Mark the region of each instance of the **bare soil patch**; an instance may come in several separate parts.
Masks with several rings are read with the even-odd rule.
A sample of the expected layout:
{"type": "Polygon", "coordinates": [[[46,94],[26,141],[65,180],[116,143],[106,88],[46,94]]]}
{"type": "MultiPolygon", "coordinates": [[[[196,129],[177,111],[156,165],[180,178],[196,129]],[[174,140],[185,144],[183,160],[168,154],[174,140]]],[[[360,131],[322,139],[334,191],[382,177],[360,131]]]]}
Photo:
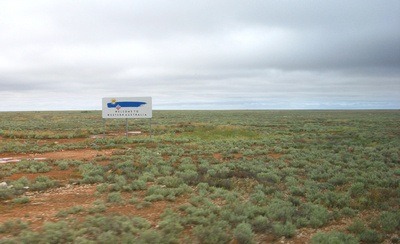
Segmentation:
{"type": "MultiPolygon", "coordinates": [[[[44,222],[61,220],[56,216],[61,210],[65,210],[75,206],[81,206],[85,209],[92,207],[94,202],[100,199],[105,200],[105,195],[99,197],[95,195],[97,185],[68,185],[67,186],[48,190],[44,192],[26,192],[25,195],[29,198],[30,202],[25,204],[14,204],[11,200],[3,202],[6,203],[0,207],[0,223],[18,219],[30,223],[33,230],[37,230],[41,228],[44,222]]],[[[151,222],[154,227],[157,224],[162,213],[168,208],[178,208],[181,204],[189,202],[186,196],[181,196],[173,202],[165,201],[157,201],[146,207],[138,208],[132,204],[109,204],[104,214],[118,214],[128,216],[139,216],[144,218],[151,222]]],[[[139,195],[141,195],[138,199],[142,201],[145,193],[140,191],[139,195]]]]}
{"type": "Polygon", "coordinates": [[[13,219],[20,219],[23,221],[30,222],[33,229],[39,229],[45,221],[55,221],[58,219],[54,216],[61,210],[66,209],[78,205],[86,207],[92,204],[96,199],[93,193],[97,190],[95,185],[84,185],[80,186],[66,185],[68,186],[53,189],[43,192],[28,192],[24,195],[29,196],[30,202],[26,204],[14,204],[10,201],[6,201],[4,206],[0,207],[0,224],[13,219]]]}
{"type": "Polygon", "coordinates": [[[56,160],[68,159],[75,160],[81,160],[86,161],[91,160],[97,156],[111,156],[114,149],[97,150],[88,148],[85,149],[69,150],[58,151],[43,153],[20,154],[16,154],[4,153],[0,154],[0,158],[8,158],[11,160],[36,160],[40,159],[43,160],[47,159],[56,160]]]}
{"type": "Polygon", "coordinates": [[[51,143],[58,144],[71,144],[83,142],[89,138],[65,138],[63,139],[41,139],[37,140],[38,145],[43,145],[51,143]]]}
{"type": "Polygon", "coordinates": [[[51,152],[40,154],[38,156],[46,158],[58,160],[63,159],[67,159],[84,160],[82,161],[88,160],[92,160],[94,157],[99,156],[110,156],[112,153],[113,149],[105,150],[100,150],[102,151],[91,149],[80,149],[78,150],[69,150],[65,151],[51,152]]]}
{"type": "Polygon", "coordinates": [[[274,159],[278,159],[283,156],[281,155],[283,154],[278,153],[269,153],[268,156],[273,158],[274,159]]]}
{"type": "Polygon", "coordinates": [[[48,172],[42,173],[17,173],[5,178],[5,180],[10,180],[12,181],[20,179],[21,177],[25,177],[29,180],[34,180],[36,177],[41,176],[46,176],[54,180],[56,180],[63,184],[68,183],[70,179],[74,179],[81,178],[81,176],[78,171],[74,168],[69,168],[71,169],[63,170],[52,170],[48,172]]]}

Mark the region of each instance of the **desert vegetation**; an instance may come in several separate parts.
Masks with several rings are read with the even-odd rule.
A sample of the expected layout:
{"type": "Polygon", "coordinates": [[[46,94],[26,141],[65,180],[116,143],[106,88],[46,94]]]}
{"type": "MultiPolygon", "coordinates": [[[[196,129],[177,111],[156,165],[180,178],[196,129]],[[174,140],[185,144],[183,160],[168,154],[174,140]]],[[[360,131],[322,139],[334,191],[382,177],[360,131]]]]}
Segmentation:
{"type": "Polygon", "coordinates": [[[125,120],[107,120],[105,124],[99,111],[49,112],[0,112],[0,181],[5,183],[0,188],[0,243],[266,243],[294,241],[316,243],[364,243],[399,242],[400,218],[400,111],[154,111],[150,132],[149,120],[129,120],[129,129],[142,132],[125,137],[125,120]]]}

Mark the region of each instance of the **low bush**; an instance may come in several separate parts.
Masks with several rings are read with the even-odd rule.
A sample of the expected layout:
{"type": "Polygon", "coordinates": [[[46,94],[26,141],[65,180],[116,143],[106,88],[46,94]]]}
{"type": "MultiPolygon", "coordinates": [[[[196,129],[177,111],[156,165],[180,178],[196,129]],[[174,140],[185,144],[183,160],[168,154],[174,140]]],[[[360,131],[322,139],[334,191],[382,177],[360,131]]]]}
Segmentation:
{"type": "MultiPolygon", "coordinates": [[[[134,242],[146,244],[165,243],[164,242],[163,238],[159,231],[150,229],[142,232],[141,233],[139,237],[134,242]]],[[[107,241],[108,243],[108,240],[107,241]]]]}
{"type": "Polygon", "coordinates": [[[227,223],[223,221],[216,221],[218,222],[208,223],[208,225],[198,225],[194,227],[193,232],[194,235],[197,240],[201,243],[228,243],[231,239],[227,231],[228,231],[228,223],[227,223]]]}
{"type": "Polygon", "coordinates": [[[30,185],[30,181],[24,176],[25,177],[22,177],[15,181],[11,182],[11,184],[15,190],[19,191],[20,190],[24,191],[24,189],[26,190],[29,186],[30,185]]]}
{"type": "Polygon", "coordinates": [[[63,161],[65,160],[57,162],[57,165],[60,170],[67,170],[69,167],[69,162],[67,161],[63,161]]]}
{"type": "Polygon", "coordinates": [[[137,180],[136,180],[131,183],[130,187],[133,191],[140,190],[145,190],[147,188],[146,181],[140,180],[141,179],[137,180]]]}
{"type": "Polygon", "coordinates": [[[92,207],[88,209],[88,213],[91,214],[105,212],[105,211],[107,208],[104,202],[100,200],[98,200],[94,202],[92,207]]]}
{"type": "Polygon", "coordinates": [[[102,183],[96,186],[96,188],[97,192],[100,193],[104,193],[108,191],[109,187],[110,186],[106,183],[102,183]]]}
{"type": "Polygon", "coordinates": [[[140,209],[150,207],[152,203],[148,201],[141,201],[143,202],[139,202],[135,205],[136,207],[136,209],[140,209]]]}
{"type": "Polygon", "coordinates": [[[168,188],[176,188],[180,186],[180,185],[184,183],[183,179],[178,177],[172,176],[164,176],[166,177],[161,177],[156,180],[157,184],[162,185],[163,185],[168,188]]]}
{"type": "Polygon", "coordinates": [[[5,233],[10,234],[14,236],[16,236],[22,232],[24,230],[28,228],[28,224],[20,220],[10,220],[12,221],[7,221],[1,224],[0,227],[0,233],[5,233]]]}
{"type": "Polygon", "coordinates": [[[59,211],[56,215],[56,217],[67,217],[68,215],[80,213],[84,211],[85,210],[83,206],[74,206],[68,209],[59,211]]]}
{"type": "Polygon", "coordinates": [[[237,226],[233,231],[233,234],[236,241],[241,244],[247,244],[254,243],[253,238],[254,238],[254,234],[252,230],[251,225],[247,223],[242,223],[238,225],[237,226]]]}
{"type": "MultiPolygon", "coordinates": [[[[131,191],[132,189],[130,184],[128,184],[128,182],[124,175],[114,175],[112,182],[114,183],[110,184],[110,190],[115,191],[131,191]]],[[[108,181],[110,181],[109,179],[108,181]]]]}
{"type": "Polygon", "coordinates": [[[318,228],[324,225],[328,222],[330,217],[329,214],[328,210],[324,207],[320,205],[310,204],[312,203],[307,203],[302,205],[301,205],[297,214],[299,217],[297,220],[297,224],[299,227],[310,226],[314,228],[318,228]]]}
{"type": "Polygon", "coordinates": [[[33,173],[42,173],[49,172],[51,169],[51,167],[46,164],[48,163],[43,162],[39,162],[33,161],[31,164],[28,172],[33,173]]]}
{"type": "Polygon", "coordinates": [[[273,220],[286,221],[291,220],[296,211],[296,209],[294,205],[290,202],[283,200],[274,198],[271,202],[267,207],[267,213],[269,218],[273,220]]]}
{"type": "Polygon", "coordinates": [[[122,204],[124,201],[122,197],[120,192],[112,192],[108,194],[107,198],[107,202],[112,203],[122,204]]]}
{"type": "Polygon", "coordinates": [[[348,217],[353,217],[355,216],[357,212],[353,209],[349,207],[345,207],[340,210],[341,215],[348,217]]]}
{"type": "Polygon", "coordinates": [[[42,241],[43,239],[45,243],[70,243],[74,240],[73,230],[69,225],[68,227],[68,223],[63,221],[58,221],[60,222],[46,222],[43,226],[43,234],[42,241]]]}
{"type": "Polygon", "coordinates": [[[386,211],[381,214],[379,219],[381,226],[382,230],[387,233],[394,233],[397,229],[397,232],[400,228],[400,211],[398,210],[396,211],[392,211],[388,212],[386,211]]]}
{"type": "Polygon", "coordinates": [[[159,194],[153,194],[155,195],[150,195],[145,197],[144,200],[150,202],[156,201],[160,201],[164,199],[164,196],[159,194]]]}
{"type": "Polygon", "coordinates": [[[296,226],[290,222],[283,223],[285,224],[279,223],[273,224],[273,233],[278,236],[284,236],[288,238],[292,237],[295,235],[296,231],[296,226]]]}
{"type": "Polygon", "coordinates": [[[357,219],[358,220],[355,220],[352,224],[347,227],[347,230],[351,232],[351,233],[358,234],[362,233],[365,229],[366,231],[366,227],[365,225],[361,220],[357,219]]]}
{"type": "Polygon", "coordinates": [[[79,172],[81,173],[82,177],[82,178],[81,182],[84,183],[88,184],[99,183],[104,182],[104,176],[105,174],[104,169],[102,166],[89,163],[85,164],[83,164],[79,166],[79,172]]]}
{"type": "Polygon", "coordinates": [[[16,198],[12,200],[13,203],[18,204],[25,204],[30,202],[30,199],[27,197],[19,197],[21,198],[16,198]]]}
{"type": "Polygon", "coordinates": [[[31,183],[30,189],[38,191],[43,191],[50,188],[58,186],[59,184],[58,182],[53,180],[46,176],[38,176],[33,183],[32,185],[31,183]]]}
{"type": "Polygon", "coordinates": [[[184,229],[182,225],[181,220],[182,219],[179,214],[176,213],[170,209],[166,209],[161,215],[161,219],[162,219],[159,223],[159,228],[162,234],[164,243],[179,243],[179,237],[180,235],[184,229]]]}
{"type": "Polygon", "coordinates": [[[358,235],[360,240],[364,243],[380,243],[382,240],[382,235],[378,233],[374,230],[368,229],[366,229],[363,231],[358,235]]]}
{"type": "Polygon", "coordinates": [[[359,243],[357,238],[352,235],[346,234],[342,232],[334,231],[330,232],[324,233],[323,232],[319,232],[312,237],[311,239],[311,243],[314,244],[340,244],[344,243],[349,244],[357,244],[359,243]]]}
{"type": "Polygon", "coordinates": [[[272,229],[272,225],[268,218],[264,216],[258,216],[252,220],[251,225],[252,223],[252,228],[255,232],[260,233],[264,233],[272,229]]]}
{"type": "Polygon", "coordinates": [[[15,192],[14,191],[13,189],[7,188],[0,188],[0,200],[5,200],[9,199],[13,197],[15,192]]]}
{"type": "Polygon", "coordinates": [[[354,183],[350,186],[349,191],[350,195],[353,197],[357,197],[362,196],[365,192],[365,187],[363,183],[361,182],[358,182],[354,183]]]}

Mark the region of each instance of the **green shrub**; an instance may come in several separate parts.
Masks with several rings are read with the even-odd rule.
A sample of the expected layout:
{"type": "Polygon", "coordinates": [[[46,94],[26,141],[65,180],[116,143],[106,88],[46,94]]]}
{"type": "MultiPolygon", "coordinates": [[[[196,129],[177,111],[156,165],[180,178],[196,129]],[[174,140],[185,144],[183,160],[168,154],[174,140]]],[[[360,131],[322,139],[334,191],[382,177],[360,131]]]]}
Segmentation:
{"type": "Polygon", "coordinates": [[[360,240],[365,243],[380,243],[382,240],[382,236],[380,234],[373,230],[369,229],[366,229],[360,233],[359,236],[360,240]]]}
{"type": "Polygon", "coordinates": [[[222,221],[217,221],[206,226],[202,225],[198,225],[194,227],[193,232],[194,235],[200,243],[208,244],[227,243],[229,242],[231,238],[230,237],[227,232],[228,228],[228,224],[226,222],[222,221]]]}
{"type": "Polygon", "coordinates": [[[190,185],[197,185],[199,183],[200,179],[197,171],[191,170],[186,170],[182,172],[178,172],[177,175],[180,178],[186,183],[190,185]]]}
{"type": "Polygon", "coordinates": [[[13,185],[14,190],[16,190],[22,192],[26,190],[29,186],[30,185],[30,181],[24,176],[20,178],[19,179],[12,182],[11,185],[13,185]]]}
{"type": "Polygon", "coordinates": [[[102,193],[104,193],[108,191],[108,186],[110,186],[106,183],[103,183],[96,186],[96,188],[97,192],[102,193]]]}
{"type": "Polygon", "coordinates": [[[100,233],[99,234],[96,238],[96,241],[99,243],[118,243],[119,239],[119,235],[113,231],[111,230],[110,230],[100,233]]]}
{"type": "Polygon", "coordinates": [[[350,186],[349,191],[350,195],[353,197],[357,197],[362,196],[365,192],[365,187],[363,183],[361,182],[358,182],[354,183],[350,186]]]}
{"type": "Polygon", "coordinates": [[[174,200],[176,196],[178,196],[186,193],[190,193],[192,190],[190,187],[185,184],[181,184],[178,188],[167,188],[162,186],[156,185],[149,187],[146,193],[147,196],[154,195],[160,195],[169,200],[174,200]]]}
{"type": "Polygon", "coordinates": [[[361,220],[357,219],[359,220],[355,220],[352,224],[347,227],[347,230],[355,234],[359,234],[363,232],[363,231],[367,229],[366,228],[364,224],[361,220]]]}
{"type": "Polygon", "coordinates": [[[153,194],[155,195],[150,195],[145,197],[144,200],[150,202],[156,201],[160,201],[164,199],[164,196],[159,194],[153,194]]]}
{"type": "Polygon", "coordinates": [[[354,217],[356,215],[356,211],[351,208],[347,207],[345,207],[340,210],[341,215],[348,217],[354,217]]]}
{"type": "Polygon", "coordinates": [[[123,190],[126,191],[130,191],[132,190],[131,186],[127,184],[127,182],[126,178],[122,175],[114,175],[113,181],[114,183],[110,185],[111,190],[114,191],[119,191],[123,190]]]}
{"type": "Polygon", "coordinates": [[[257,174],[257,180],[261,183],[275,183],[273,184],[280,182],[280,180],[281,178],[276,174],[272,172],[267,172],[269,173],[261,173],[257,174]]]}
{"type": "Polygon", "coordinates": [[[65,217],[71,214],[76,214],[84,211],[84,207],[82,206],[74,206],[68,209],[59,211],[56,215],[56,217],[65,217]]]}
{"type": "Polygon", "coordinates": [[[97,165],[90,163],[86,163],[88,164],[83,164],[79,166],[79,172],[81,173],[82,177],[82,178],[81,182],[84,183],[90,184],[103,182],[104,180],[104,175],[105,173],[103,168],[101,165],[97,165]]]}
{"type": "Polygon", "coordinates": [[[347,177],[342,173],[340,173],[334,176],[330,179],[329,178],[328,183],[332,184],[333,185],[338,186],[346,184],[348,181],[347,177]]]}
{"type": "Polygon", "coordinates": [[[206,183],[202,183],[204,182],[200,183],[199,183],[196,188],[197,188],[198,194],[201,196],[206,196],[209,192],[209,185],[206,183]]]}
{"type": "Polygon", "coordinates": [[[68,216],[68,212],[66,210],[63,210],[59,211],[56,215],[57,218],[64,218],[68,216]]]}
{"type": "Polygon", "coordinates": [[[163,238],[159,231],[149,229],[142,232],[137,240],[136,239],[137,243],[150,244],[159,244],[164,243],[163,240],[163,238]]]}
{"type": "Polygon", "coordinates": [[[273,233],[278,236],[284,236],[289,238],[294,236],[296,232],[296,226],[290,222],[286,222],[285,224],[279,223],[274,224],[273,227],[273,233]]]}
{"type": "Polygon", "coordinates": [[[254,243],[253,238],[254,238],[254,234],[252,231],[251,225],[247,223],[242,223],[238,225],[233,231],[234,236],[237,242],[240,243],[247,244],[254,243]]]}
{"type": "Polygon", "coordinates": [[[400,228],[400,211],[393,211],[391,212],[383,212],[380,216],[380,221],[382,228],[382,230],[386,232],[387,233],[393,233],[400,228]]]}
{"type": "Polygon", "coordinates": [[[263,205],[266,203],[268,198],[267,198],[265,194],[262,190],[258,190],[258,189],[250,195],[250,198],[253,203],[263,205]]]}
{"type": "Polygon", "coordinates": [[[166,243],[179,243],[179,235],[183,232],[184,228],[181,223],[181,217],[170,209],[168,209],[164,211],[164,213],[160,215],[162,219],[159,223],[159,228],[163,235],[163,242],[166,243]]]}
{"type": "Polygon", "coordinates": [[[252,228],[255,232],[260,233],[264,233],[272,228],[272,226],[268,218],[264,216],[257,216],[256,218],[252,220],[251,225],[252,223],[252,228]]]}
{"type": "Polygon", "coordinates": [[[176,188],[180,186],[180,185],[184,183],[182,178],[171,176],[164,176],[166,177],[162,177],[158,178],[156,182],[161,185],[164,185],[165,187],[172,188],[176,188]]]}
{"type": "Polygon", "coordinates": [[[292,185],[289,189],[290,193],[294,196],[305,196],[305,189],[301,187],[293,186],[292,185]]]}
{"type": "Polygon", "coordinates": [[[14,193],[14,189],[10,188],[0,188],[0,200],[4,200],[9,199],[13,197],[15,192],[14,193]]]}
{"type": "Polygon", "coordinates": [[[358,239],[355,237],[351,235],[336,231],[332,231],[327,233],[319,232],[312,237],[311,239],[311,243],[314,244],[345,244],[343,243],[350,244],[358,244],[358,239]]]}
{"type": "Polygon", "coordinates": [[[123,198],[122,197],[120,192],[112,192],[108,194],[107,198],[107,202],[112,203],[116,203],[120,204],[124,202],[123,198]]]}
{"type": "Polygon", "coordinates": [[[89,208],[88,211],[89,214],[100,213],[105,211],[107,207],[106,206],[103,201],[98,200],[93,203],[93,207],[89,208]]]}
{"type": "Polygon", "coordinates": [[[35,190],[42,191],[47,189],[50,188],[58,186],[58,182],[55,181],[50,179],[49,177],[45,176],[38,176],[35,180],[33,184],[32,184],[30,188],[33,190],[35,190]]]}
{"type": "Polygon", "coordinates": [[[43,162],[39,162],[33,161],[30,166],[29,168],[29,172],[32,173],[42,173],[49,172],[51,169],[51,167],[46,164],[48,163],[43,162]]]}
{"type": "Polygon", "coordinates": [[[136,204],[136,208],[139,209],[150,207],[152,203],[148,201],[144,201],[136,204]]]}
{"type": "Polygon", "coordinates": [[[146,172],[144,173],[140,176],[138,180],[146,182],[153,182],[155,178],[153,174],[149,172],[146,172]]]}
{"type": "Polygon", "coordinates": [[[43,225],[43,239],[44,243],[69,243],[73,241],[73,230],[67,223],[63,221],[61,221],[54,223],[48,222],[43,225]]]}
{"type": "Polygon", "coordinates": [[[129,201],[130,204],[135,204],[139,203],[140,200],[135,196],[132,196],[130,200],[129,201]]]}
{"type": "Polygon", "coordinates": [[[18,219],[19,220],[13,220],[7,221],[0,225],[0,233],[3,234],[10,234],[14,236],[16,236],[22,232],[20,231],[22,231],[28,228],[28,224],[18,219]]]}
{"type": "Polygon", "coordinates": [[[312,203],[306,203],[300,207],[299,212],[300,216],[301,216],[297,221],[298,226],[302,227],[303,226],[310,226],[314,228],[317,228],[322,226],[326,224],[329,220],[329,214],[328,210],[324,207],[320,205],[310,204],[312,203]]]}
{"type": "Polygon", "coordinates": [[[19,241],[16,243],[41,243],[42,235],[42,234],[38,232],[34,232],[29,230],[23,230],[20,235],[19,234],[17,240],[19,241]]]}
{"type": "Polygon", "coordinates": [[[18,204],[25,204],[30,202],[30,199],[27,197],[19,197],[21,198],[16,198],[12,200],[13,203],[18,204]]]}
{"type": "Polygon", "coordinates": [[[274,220],[280,220],[282,221],[291,220],[296,210],[296,209],[291,202],[286,201],[278,199],[273,199],[269,205],[267,207],[267,211],[268,217],[269,217],[274,220]]]}
{"type": "Polygon", "coordinates": [[[140,180],[136,180],[132,182],[131,185],[131,189],[135,191],[138,190],[145,190],[147,188],[146,181],[140,180]]]}
{"type": "Polygon", "coordinates": [[[58,163],[57,165],[60,170],[67,170],[69,167],[69,163],[68,161],[64,161],[65,160],[58,162],[58,163]]]}

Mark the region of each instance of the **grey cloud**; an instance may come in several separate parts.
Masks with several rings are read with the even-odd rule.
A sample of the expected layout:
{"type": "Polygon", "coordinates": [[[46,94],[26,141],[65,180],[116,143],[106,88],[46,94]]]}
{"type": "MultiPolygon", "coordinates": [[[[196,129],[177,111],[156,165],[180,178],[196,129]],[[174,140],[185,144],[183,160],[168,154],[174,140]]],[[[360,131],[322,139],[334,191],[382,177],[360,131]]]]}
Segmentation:
{"type": "MultiPolygon", "coordinates": [[[[302,104],[306,107],[321,106],[330,107],[400,106],[400,30],[400,1],[394,1],[220,1],[65,1],[5,1],[0,2],[0,78],[0,93],[12,102],[13,97],[24,96],[28,99],[63,95],[70,99],[86,101],[73,106],[85,105],[94,109],[98,97],[111,95],[153,95],[155,100],[161,107],[184,106],[178,101],[183,101],[190,107],[209,107],[209,100],[227,107],[240,106],[270,107],[274,105],[293,108],[295,104],[302,104]]],[[[63,107],[67,106],[59,102],[57,106],[63,107]]]]}

